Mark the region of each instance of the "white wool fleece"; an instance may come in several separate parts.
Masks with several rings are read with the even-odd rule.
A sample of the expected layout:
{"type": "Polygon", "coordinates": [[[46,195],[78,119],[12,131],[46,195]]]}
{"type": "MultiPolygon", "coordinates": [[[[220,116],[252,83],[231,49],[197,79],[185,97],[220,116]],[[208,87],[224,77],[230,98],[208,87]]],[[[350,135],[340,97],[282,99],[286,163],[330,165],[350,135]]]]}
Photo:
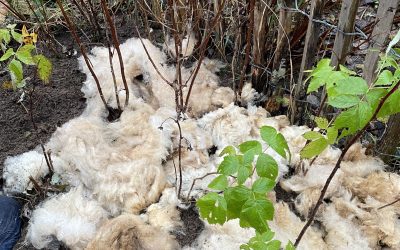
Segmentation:
{"type": "Polygon", "coordinates": [[[20,155],[7,158],[4,163],[3,177],[5,180],[4,191],[7,193],[14,193],[12,192],[22,193],[26,191],[27,189],[31,189],[33,185],[29,178],[31,177],[36,181],[40,182],[40,178],[45,176],[48,172],[48,167],[44,158],[43,154],[36,151],[30,151],[20,155]]]}
{"type": "Polygon", "coordinates": [[[95,235],[97,229],[107,218],[109,214],[101,207],[99,203],[92,199],[85,189],[80,187],[71,189],[68,193],[63,194],[53,197],[51,197],[34,210],[32,216],[28,229],[27,239],[34,247],[39,249],[44,248],[51,242],[51,235],[64,243],[72,249],[84,249],[87,244],[95,235]]]}

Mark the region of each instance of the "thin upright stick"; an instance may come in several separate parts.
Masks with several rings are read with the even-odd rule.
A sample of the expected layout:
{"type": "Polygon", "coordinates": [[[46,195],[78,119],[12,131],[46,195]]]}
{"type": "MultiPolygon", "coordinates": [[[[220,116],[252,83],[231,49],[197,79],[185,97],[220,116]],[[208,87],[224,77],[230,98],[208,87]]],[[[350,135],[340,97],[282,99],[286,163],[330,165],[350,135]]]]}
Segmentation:
{"type": "Polygon", "coordinates": [[[75,28],[64,9],[63,4],[62,6],[61,0],[56,0],[59,7],[64,17],[69,29],[73,36],[75,41],[79,47],[86,64],[91,74],[94,79],[101,99],[106,109],[109,110],[109,106],[108,106],[103,94],[100,83],[93,69],[89,59],[87,55],[86,49],[76,32],[75,28]]]}
{"type": "Polygon", "coordinates": [[[125,89],[126,96],[125,103],[125,107],[128,105],[129,101],[129,89],[125,75],[125,71],[124,66],[122,55],[120,49],[120,45],[113,20],[111,16],[107,5],[105,0],[101,0],[101,4],[109,26],[111,31],[111,35],[119,60],[120,67],[121,73],[122,78],[125,89]]]}

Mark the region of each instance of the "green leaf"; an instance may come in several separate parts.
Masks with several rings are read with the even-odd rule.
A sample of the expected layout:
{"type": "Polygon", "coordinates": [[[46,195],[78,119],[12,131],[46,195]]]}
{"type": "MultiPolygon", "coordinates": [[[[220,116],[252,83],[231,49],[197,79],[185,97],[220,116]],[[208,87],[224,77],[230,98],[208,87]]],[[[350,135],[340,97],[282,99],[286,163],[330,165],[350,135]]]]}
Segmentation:
{"type": "Polygon", "coordinates": [[[231,146],[226,146],[228,147],[225,147],[219,155],[221,157],[225,155],[225,154],[232,155],[236,155],[236,151],[235,147],[231,146]]]}
{"type": "Polygon", "coordinates": [[[13,59],[8,66],[8,68],[10,72],[12,80],[12,82],[16,85],[20,83],[23,79],[23,68],[21,62],[15,59],[13,59]]]}
{"type": "Polygon", "coordinates": [[[9,48],[3,55],[0,59],[0,61],[4,61],[11,57],[13,54],[14,56],[14,52],[12,48],[9,48]]]}
{"type": "Polygon", "coordinates": [[[314,140],[318,139],[323,138],[323,135],[318,132],[314,131],[309,131],[305,133],[304,132],[303,137],[307,140],[314,140]]]}
{"type": "Polygon", "coordinates": [[[333,67],[331,65],[330,67],[331,60],[327,58],[324,58],[319,61],[315,69],[312,71],[311,76],[317,77],[326,76],[327,73],[333,71],[333,67]]]}
{"type": "Polygon", "coordinates": [[[280,250],[281,244],[281,242],[277,240],[273,240],[273,241],[268,242],[265,249],[268,250],[280,250]]]}
{"type": "Polygon", "coordinates": [[[292,242],[290,241],[289,241],[286,246],[285,249],[286,250],[296,250],[292,242]]]}
{"type": "Polygon", "coordinates": [[[333,97],[333,95],[364,95],[368,90],[368,85],[364,79],[360,77],[357,77],[352,76],[345,78],[338,81],[332,87],[328,89],[328,96],[333,97]]]}
{"type": "Polygon", "coordinates": [[[9,30],[5,29],[0,29],[0,43],[3,39],[5,43],[5,45],[9,44],[9,43],[11,40],[11,36],[9,30]]]}
{"type": "Polygon", "coordinates": [[[237,157],[236,156],[228,155],[229,156],[225,156],[218,169],[218,172],[223,174],[226,175],[231,175],[235,174],[238,170],[239,166],[239,161],[237,157]]]}
{"type": "Polygon", "coordinates": [[[365,101],[361,101],[358,105],[351,108],[339,114],[339,116],[335,120],[334,125],[335,129],[348,128],[348,132],[342,133],[339,139],[345,136],[345,135],[349,135],[354,133],[364,127],[372,117],[373,111],[369,103],[365,101]]]}
{"type": "Polygon", "coordinates": [[[278,175],[278,166],[274,158],[266,154],[262,153],[258,157],[256,164],[256,169],[258,176],[268,178],[274,181],[278,175]]]}
{"type": "Polygon", "coordinates": [[[258,154],[262,152],[262,148],[261,143],[255,140],[251,141],[247,141],[239,145],[239,148],[242,153],[244,153],[250,150],[255,150],[255,153],[258,154]]]}
{"type": "Polygon", "coordinates": [[[228,181],[227,176],[223,175],[221,175],[217,177],[207,186],[211,189],[216,190],[225,190],[228,186],[228,181]]]}
{"type": "Polygon", "coordinates": [[[260,132],[262,139],[273,149],[280,155],[284,158],[287,159],[287,153],[289,156],[289,162],[290,160],[290,151],[287,143],[283,135],[279,133],[275,130],[275,128],[268,126],[265,126],[261,127],[260,132]]]}
{"type": "Polygon", "coordinates": [[[333,127],[331,127],[327,129],[327,140],[330,145],[334,144],[338,136],[338,130],[335,128],[333,127]]]}
{"type": "Polygon", "coordinates": [[[266,221],[269,220],[273,220],[274,210],[273,204],[269,200],[265,199],[248,199],[242,208],[242,212],[240,214],[240,225],[249,225],[254,228],[257,232],[262,233],[269,231],[268,225],[266,221]]]}
{"type": "Polygon", "coordinates": [[[383,70],[379,75],[374,85],[384,86],[389,85],[391,85],[393,83],[394,77],[391,71],[387,70],[383,70]]]}
{"type": "Polygon", "coordinates": [[[18,59],[22,62],[28,65],[34,65],[36,64],[31,54],[31,50],[35,47],[32,45],[25,45],[19,49],[15,54],[18,59]]]}
{"type": "Polygon", "coordinates": [[[239,185],[239,186],[227,188],[224,193],[224,197],[227,203],[228,212],[227,213],[228,219],[240,218],[240,213],[245,202],[251,197],[252,191],[248,188],[242,185],[239,185]]]}
{"type": "Polygon", "coordinates": [[[22,35],[14,30],[13,28],[11,31],[11,34],[15,41],[19,42],[17,43],[21,43],[23,42],[22,37],[22,35]]]}
{"type": "Polygon", "coordinates": [[[253,162],[254,156],[260,154],[262,151],[262,146],[260,142],[256,141],[247,141],[239,145],[240,151],[245,154],[243,156],[244,160],[244,164],[250,164],[253,162]]]}
{"type": "Polygon", "coordinates": [[[51,75],[52,69],[52,64],[45,56],[41,55],[36,55],[35,57],[34,55],[34,60],[37,65],[38,69],[38,75],[41,80],[46,84],[48,83],[51,75]]]}
{"type": "Polygon", "coordinates": [[[395,92],[388,97],[382,107],[377,116],[378,118],[388,116],[400,112],[400,90],[396,90],[395,92]]]}
{"type": "Polygon", "coordinates": [[[241,249],[265,250],[278,250],[280,249],[280,245],[281,243],[277,240],[275,240],[271,241],[274,235],[274,233],[270,230],[262,234],[256,232],[256,236],[255,236],[250,239],[248,244],[241,245],[241,249]]]}
{"type": "Polygon", "coordinates": [[[344,95],[337,95],[329,98],[329,99],[328,103],[332,106],[336,108],[348,108],[356,105],[360,102],[360,98],[356,96],[352,95],[346,95],[342,94],[344,95]]]}
{"type": "Polygon", "coordinates": [[[388,93],[387,89],[383,88],[372,88],[374,89],[370,89],[370,91],[366,94],[366,98],[370,106],[373,110],[375,110],[379,103],[382,97],[383,97],[388,93]]]}
{"type": "Polygon", "coordinates": [[[275,186],[275,181],[272,180],[267,178],[262,177],[258,179],[253,183],[252,188],[253,192],[257,193],[264,194],[272,190],[275,186]]]}
{"type": "Polygon", "coordinates": [[[322,117],[315,117],[314,120],[316,122],[317,126],[318,127],[322,129],[327,129],[329,125],[329,121],[326,118],[322,117]]]}
{"type": "Polygon", "coordinates": [[[320,87],[325,85],[326,84],[326,80],[323,78],[319,78],[313,77],[310,82],[308,86],[307,93],[308,94],[312,92],[317,91],[320,87]]]}
{"type": "Polygon", "coordinates": [[[307,144],[301,151],[300,154],[301,158],[309,159],[320,154],[321,153],[329,146],[328,141],[324,138],[320,138],[307,144]]]}
{"type": "Polygon", "coordinates": [[[239,184],[243,184],[247,179],[250,176],[252,169],[251,165],[240,165],[238,170],[237,179],[237,180],[239,184]]]}
{"type": "Polygon", "coordinates": [[[357,73],[353,71],[350,70],[344,66],[340,64],[339,67],[340,71],[341,71],[347,74],[348,75],[357,75],[357,73]]]}
{"type": "Polygon", "coordinates": [[[378,63],[378,68],[382,68],[381,69],[388,67],[393,67],[397,69],[399,68],[399,66],[396,61],[392,56],[383,56],[379,62],[378,63]]]}
{"type": "Polygon", "coordinates": [[[200,216],[204,219],[205,219],[211,224],[215,224],[217,223],[222,225],[226,220],[227,209],[227,205],[225,199],[221,196],[216,193],[212,192],[207,194],[202,197],[197,201],[197,205],[199,209],[200,216]]]}

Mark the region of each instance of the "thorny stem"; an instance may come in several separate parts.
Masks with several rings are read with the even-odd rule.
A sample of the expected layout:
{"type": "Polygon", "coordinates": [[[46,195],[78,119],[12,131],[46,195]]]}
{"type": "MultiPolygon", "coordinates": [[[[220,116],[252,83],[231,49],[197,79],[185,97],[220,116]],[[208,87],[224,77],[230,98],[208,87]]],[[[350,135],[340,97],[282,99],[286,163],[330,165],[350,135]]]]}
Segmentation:
{"type": "Polygon", "coordinates": [[[59,7],[64,17],[70,31],[75,40],[75,41],[80,48],[82,55],[84,58],[86,64],[91,74],[94,79],[101,99],[107,111],[108,109],[109,111],[109,107],[107,103],[103,94],[99,80],[96,75],[94,71],[87,55],[85,46],[84,46],[76,32],[75,28],[64,9],[63,4],[62,6],[61,0],[56,0],[59,7]]]}
{"type": "Polygon", "coordinates": [[[239,90],[238,88],[239,94],[237,95],[241,96],[241,92],[244,84],[244,81],[246,70],[249,64],[250,59],[251,45],[251,39],[254,26],[254,10],[255,0],[250,0],[249,3],[248,9],[249,13],[249,19],[246,37],[246,49],[245,60],[242,69],[240,77],[239,86],[239,90]]]}
{"type": "Polygon", "coordinates": [[[370,122],[376,119],[379,112],[387,99],[398,89],[400,85],[400,80],[380,101],[372,117],[357,134],[353,136],[349,142],[347,143],[340,156],[334,168],[331,173],[327,179],[325,184],[322,190],[318,200],[309,217],[309,218],[299,234],[294,245],[296,248],[299,244],[306,231],[313,221],[317,212],[323,201],[324,197],[331,182],[336,173],[339,169],[342,161],[344,157],[349,149],[362,135],[368,127],[370,122]]]}
{"type": "Polygon", "coordinates": [[[111,35],[119,60],[121,74],[125,90],[126,96],[125,103],[125,107],[128,105],[129,101],[129,89],[126,78],[125,73],[123,60],[122,55],[120,50],[120,46],[115,26],[109,11],[106,3],[105,0],[101,0],[101,4],[109,26],[111,31],[111,35]]]}

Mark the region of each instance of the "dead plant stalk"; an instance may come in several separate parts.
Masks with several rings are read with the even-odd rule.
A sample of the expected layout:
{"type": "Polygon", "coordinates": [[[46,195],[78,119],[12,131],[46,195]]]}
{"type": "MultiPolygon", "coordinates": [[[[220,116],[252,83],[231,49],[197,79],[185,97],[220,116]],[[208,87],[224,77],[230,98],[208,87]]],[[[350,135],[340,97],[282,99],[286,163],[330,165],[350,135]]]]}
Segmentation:
{"type": "Polygon", "coordinates": [[[102,8],[108,24],[110,28],[112,40],[116,50],[119,60],[121,74],[125,90],[126,97],[125,102],[125,107],[128,105],[129,101],[129,89],[126,78],[125,73],[124,65],[122,55],[120,50],[120,46],[115,26],[106,2],[105,0],[101,0],[101,2],[102,8]]]}

